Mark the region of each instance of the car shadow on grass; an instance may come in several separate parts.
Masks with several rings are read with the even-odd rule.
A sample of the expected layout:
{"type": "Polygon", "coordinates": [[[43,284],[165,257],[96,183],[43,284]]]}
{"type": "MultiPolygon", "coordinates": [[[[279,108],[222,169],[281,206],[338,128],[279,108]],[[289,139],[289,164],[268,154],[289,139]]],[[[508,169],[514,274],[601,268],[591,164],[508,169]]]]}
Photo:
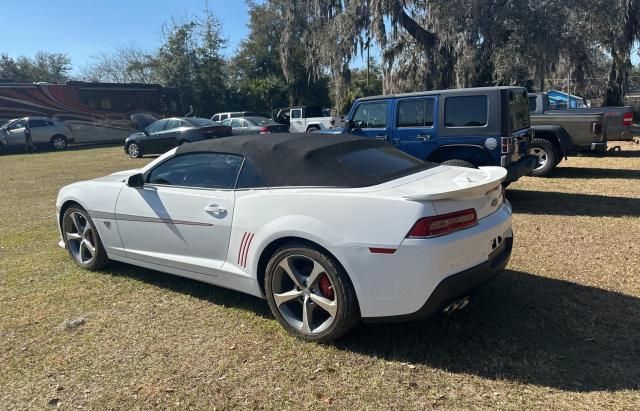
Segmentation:
{"type": "Polygon", "coordinates": [[[511,202],[515,213],[542,215],[583,216],[602,217],[640,217],[640,199],[632,198],[570,193],[508,189],[506,198],[511,202]]]}
{"type": "Polygon", "coordinates": [[[596,179],[640,179],[640,170],[622,169],[589,168],[570,167],[559,167],[554,170],[551,176],[553,178],[573,178],[596,179]]]}
{"type": "Polygon", "coordinates": [[[266,301],[262,299],[243,293],[206,283],[127,264],[113,261],[104,272],[111,275],[128,277],[157,287],[161,287],[168,290],[189,295],[196,298],[204,300],[220,306],[228,306],[252,312],[264,318],[273,318],[266,301]]]}
{"type": "Polygon", "coordinates": [[[573,391],[615,390],[638,389],[640,383],[640,298],[564,281],[541,277],[522,272],[508,270],[495,280],[476,292],[467,308],[450,316],[441,315],[424,321],[382,325],[361,325],[334,345],[338,348],[393,361],[426,365],[457,373],[471,374],[493,379],[508,380],[573,391]]]}

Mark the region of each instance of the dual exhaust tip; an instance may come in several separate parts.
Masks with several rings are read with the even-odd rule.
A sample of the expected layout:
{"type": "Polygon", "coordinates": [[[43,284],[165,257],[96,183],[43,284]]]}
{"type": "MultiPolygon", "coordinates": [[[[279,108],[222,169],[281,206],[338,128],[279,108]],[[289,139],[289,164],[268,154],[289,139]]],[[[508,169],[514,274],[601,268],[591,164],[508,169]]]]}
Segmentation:
{"type": "Polygon", "coordinates": [[[456,311],[462,310],[463,309],[469,304],[470,300],[471,299],[467,296],[455,301],[444,308],[442,312],[445,314],[451,314],[456,311]]]}

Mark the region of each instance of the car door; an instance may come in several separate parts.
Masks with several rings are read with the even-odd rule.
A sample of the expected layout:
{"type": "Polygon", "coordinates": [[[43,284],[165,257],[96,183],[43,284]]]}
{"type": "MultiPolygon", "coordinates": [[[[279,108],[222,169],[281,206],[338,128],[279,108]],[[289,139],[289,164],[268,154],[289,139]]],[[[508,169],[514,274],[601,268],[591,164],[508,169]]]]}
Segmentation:
{"type": "Polygon", "coordinates": [[[28,119],[29,125],[32,135],[32,141],[34,144],[45,143],[49,142],[50,138],[54,135],[51,132],[51,128],[47,126],[47,121],[40,119],[28,119]]]}
{"type": "Polygon", "coordinates": [[[228,120],[231,128],[232,126],[232,130],[234,134],[235,135],[237,135],[246,134],[242,131],[244,131],[242,127],[242,120],[238,118],[232,118],[228,120]]]}
{"type": "Polygon", "coordinates": [[[25,145],[25,133],[26,119],[21,119],[10,124],[6,129],[6,136],[7,146],[25,145]]]}
{"type": "Polygon", "coordinates": [[[162,133],[163,137],[163,151],[167,151],[178,145],[180,141],[179,139],[180,135],[181,119],[168,119],[164,129],[161,133],[162,133]]]}
{"type": "Polygon", "coordinates": [[[291,109],[290,114],[290,132],[296,132],[301,133],[306,131],[304,121],[302,117],[302,109],[291,109]]]}
{"type": "Polygon", "coordinates": [[[351,133],[355,135],[385,140],[391,142],[392,129],[387,119],[391,117],[389,114],[390,109],[390,105],[388,101],[374,101],[370,102],[365,102],[358,104],[352,117],[351,124],[351,133]]]}
{"type": "Polygon", "coordinates": [[[410,154],[418,158],[425,160],[431,152],[437,148],[436,134],[435,113],[435,107],[437,107],[437,97],[420,97],[418,98],[411,98],[401,99],[396,102],[395,113],[395,119],[396,129],[393,135],[392,142],[397,148],[410,154]]]}
{"type": "Polygon", "coordinates": [[[236,155],[213,153],[189,153],[168,159],[146,173],[144,186],[140,188],[124,187],[119,196],[116,205],[116,220],[127,257],[167,267],[215,276],[225,260],[231,231],[235,198],[234,188],[243,159],[236,155]]]}
{"type": "Polygon", "coordinates": [[[156,154],[165,152],[165,144],[167,144],[163,141],[164,135],[163,137],[162,132],[166,126],[168,119],[163,119],[155,122],[148,126],[146,130],[147,135],[142,139],[143,143],[143,149],[145,153],[150,154],[156,154]]]}

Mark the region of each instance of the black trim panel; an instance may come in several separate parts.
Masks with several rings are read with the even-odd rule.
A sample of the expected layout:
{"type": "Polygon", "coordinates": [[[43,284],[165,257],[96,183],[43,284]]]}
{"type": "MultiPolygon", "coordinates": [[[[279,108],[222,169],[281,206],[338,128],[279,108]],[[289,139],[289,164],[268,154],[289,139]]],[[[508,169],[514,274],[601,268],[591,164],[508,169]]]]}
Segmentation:
{"type": "Polygon", "coordinates": [[[154,223],[158,223],[178,225],[208,226],[213,226],[213,224],[181,220],[176,220],[164,218],[139,216],[122,214],[111,213],[94,211],[87,211],[92,218],[109,219],[123,221],[130,221],[154,223]]]}
{"type": "Polygon", "coordinates": [[[404,315],[379,317],[371,317],[363,318],[362,321],[366,323],[379,323],[413,321],[426,318],[440,311],[453,302],[467,295],[473,290],[483,285],[503,271],[509,261],[511,254],[513,242],[513,238],[508,236],[489,256],[487,261],[481,264],[456,274],[450,276],[441,281],[421,308],[416,312],[404,315]]]}

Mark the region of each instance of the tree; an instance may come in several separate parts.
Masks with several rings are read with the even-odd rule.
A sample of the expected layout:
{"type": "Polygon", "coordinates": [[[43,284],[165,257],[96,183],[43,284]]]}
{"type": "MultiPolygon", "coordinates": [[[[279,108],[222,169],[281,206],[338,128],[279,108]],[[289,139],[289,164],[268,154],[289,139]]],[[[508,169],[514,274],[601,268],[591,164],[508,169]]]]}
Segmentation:
{"type": "Polygon", "coordinates": [[[131,44],[132,45],[116,47],[111,53],[102,52],[98,55],[93,57],[94,62],[85,66],[82,70],[80,76],[84,81],[103,82],[126,83],[154,83],[158,81],[152,62],[153,58],[152,54],[144,50],[137,45],[131,44]]]}
{"type": "Polygon", "coordinates": [[[221,33],[221,24],[215,17],[210,9],[206,7],[203,18],[188,18],[180,20],[173,19],[166,23],[163,29],[163,42],[151,63],[159,81],[166,86],[177,88],[184,102],[194,106],[194,114],[209,116],[214,112],[224,109],[227,105],[229,98],[225,85],[225,62],[221,55],[221,51],[225,46],[226,42],[221,33]]]}
{"type": "Polygon", "coordinates": [[[40,51],[32,58],[21,56],[14,60],[6,54],[0,54],[0,78],[6,79],[18,82],[36,82],[63,83],[69,79],[69,74],[71,70],[71,60],[66,54],[56,53],[52,53],[40,51]]]}

